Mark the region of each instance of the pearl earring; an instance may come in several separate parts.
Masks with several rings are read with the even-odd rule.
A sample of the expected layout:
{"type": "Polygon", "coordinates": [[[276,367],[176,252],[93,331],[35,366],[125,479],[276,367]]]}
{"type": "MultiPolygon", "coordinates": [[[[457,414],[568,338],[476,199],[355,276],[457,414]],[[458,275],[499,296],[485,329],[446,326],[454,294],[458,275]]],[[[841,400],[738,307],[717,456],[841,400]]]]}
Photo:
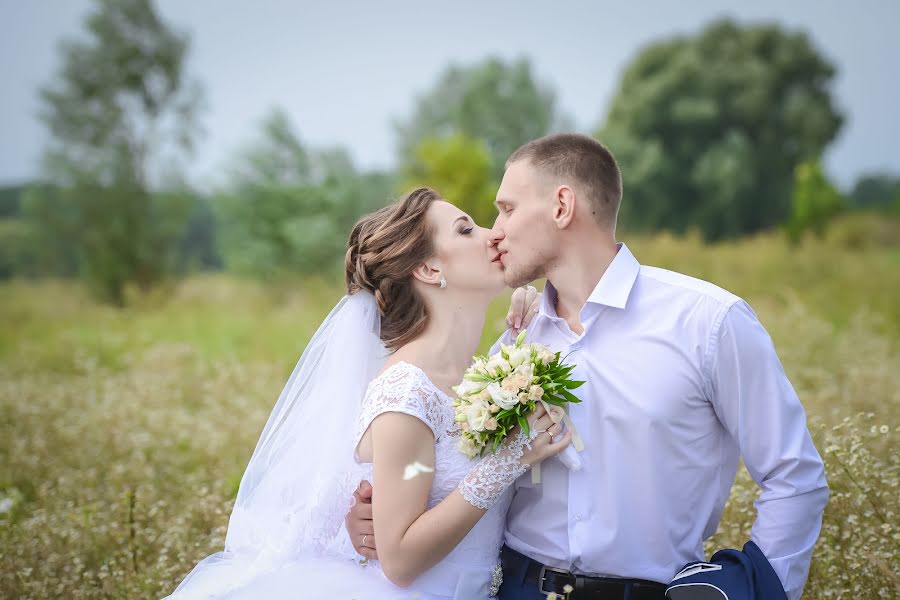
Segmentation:
{"type": "Polygon", "coordinates": [[[442,277],[441,281],[440,282],[440,288],[442,289],[446,288],[447,284],[447,283],[446,279],[442,277]]]}

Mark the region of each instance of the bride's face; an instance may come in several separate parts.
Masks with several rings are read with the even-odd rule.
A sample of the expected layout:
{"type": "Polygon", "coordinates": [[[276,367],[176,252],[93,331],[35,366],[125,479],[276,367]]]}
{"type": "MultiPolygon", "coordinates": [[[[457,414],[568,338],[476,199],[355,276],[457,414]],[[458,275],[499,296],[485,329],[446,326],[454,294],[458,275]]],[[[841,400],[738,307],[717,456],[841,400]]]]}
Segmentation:
{"type": "Polygon", "coordinates": [[[447,287],[459,292],[469,292],[492,297],[502,292],[505,288],[503,266],[498,259],[499,253],[491,247],[489,237],[490,230],[479,226],[464,212],[449,202],[440,200],[432,202],[426,216],[430,223],[435,236],[435,262],[439,267],[442,275],[447,281],[447,287]]]}

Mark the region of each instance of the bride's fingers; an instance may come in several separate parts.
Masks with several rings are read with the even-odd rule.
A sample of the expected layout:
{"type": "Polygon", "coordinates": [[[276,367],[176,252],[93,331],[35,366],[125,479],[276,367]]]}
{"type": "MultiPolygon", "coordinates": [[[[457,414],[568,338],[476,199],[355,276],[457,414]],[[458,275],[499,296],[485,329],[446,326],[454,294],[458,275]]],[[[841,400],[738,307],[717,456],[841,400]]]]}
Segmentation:
{"type": "Polygon", "coordinates": [[[537,312],[539,308],[541,299],[541,294],[532,286],[530,285],[525,288],[524,313],[522,324],[523,327],[527,327],[533,317],[537,312]]]}
{"type": "Polygon", "coordinates": [[[559,440],[548,443],[547,450],[550,451],[550,455],[556,455],[562,452],[571,442],[572,437],[570,430],[566,430],[559,440]]]}
{"type": "Polygon", "coordinates": [[[507,322],[510,327],[514,329],[519,329],[521,325],[527,305],[526,302],[526,290],[523,288],[518,288],[512,293],[510,308],[507,317],[507,322]]]}
{"type": "Polygon", "coordinates": [[[544,415],[537,419],[534,423],[534,428],[538,430],[546,430],[550,428],[555,422],[551,416],[545,413],[544,415]]]}

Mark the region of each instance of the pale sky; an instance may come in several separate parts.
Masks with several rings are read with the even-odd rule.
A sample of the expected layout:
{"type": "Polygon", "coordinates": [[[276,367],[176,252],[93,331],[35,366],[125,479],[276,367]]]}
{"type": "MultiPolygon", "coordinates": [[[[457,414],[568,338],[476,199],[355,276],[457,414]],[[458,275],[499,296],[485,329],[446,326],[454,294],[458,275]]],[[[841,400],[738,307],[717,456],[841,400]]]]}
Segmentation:
{"type": "MultiPolygon", "coordinates": [[[[806,30],[819,50],[840,69],[833,92],[848,121],[826,155],[826,171],[846,188],[862,173],[886,169],[900,174],[900,35],[900,2],[893,0],[851,2],[798,0],[749,2],[698,0],[687,2],[579,2],[458,0],[452,3],[270,0],[158,0],[158,5],[168,22],[193,34],[189,71],[205,85],[207,105],[203,120],[207,133],[188,169],[194,181],[203,186],[221,181],[228,159],[257,133],[260,119],[275,105],[287,111],[303,141],[312,145],[343,145],[362,168],[391,167],[394,162],[394,136],[390,121],[410,114],[415,95],[429,89],[448,62],[470,63],[490,55],[530,57],[538,78],[555,88],[560,106],[580,130],[590,132],[602,121],[624,68],[642,46],[663,36],[696,32],[713,18],[728,15],[742,22],[776,21],[789,28],[806,30]]],[[[35,177],[46,133],[37,119],[37,88],[51,79],[61,62],[55,46],[63,36],[80,35],[89,0],[0,0],[0,185],[35,177]]]]}

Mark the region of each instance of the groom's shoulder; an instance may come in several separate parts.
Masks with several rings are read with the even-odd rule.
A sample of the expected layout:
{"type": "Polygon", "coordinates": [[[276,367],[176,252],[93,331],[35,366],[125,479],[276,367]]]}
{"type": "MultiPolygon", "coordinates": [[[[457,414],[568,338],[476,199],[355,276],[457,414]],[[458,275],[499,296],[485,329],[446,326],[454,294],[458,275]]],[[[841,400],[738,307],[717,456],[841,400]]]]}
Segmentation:
{"type": "Polygon", "coordinates": [[[704,300],[723,307],[729,306],[741,300],[740,297],[725,289],[710,282],[694,277],[673,271],[651,266],[641,265],[640,270],[640,277],[652,285],[664,286],[673,292],[688,299],[704,300]]]}

